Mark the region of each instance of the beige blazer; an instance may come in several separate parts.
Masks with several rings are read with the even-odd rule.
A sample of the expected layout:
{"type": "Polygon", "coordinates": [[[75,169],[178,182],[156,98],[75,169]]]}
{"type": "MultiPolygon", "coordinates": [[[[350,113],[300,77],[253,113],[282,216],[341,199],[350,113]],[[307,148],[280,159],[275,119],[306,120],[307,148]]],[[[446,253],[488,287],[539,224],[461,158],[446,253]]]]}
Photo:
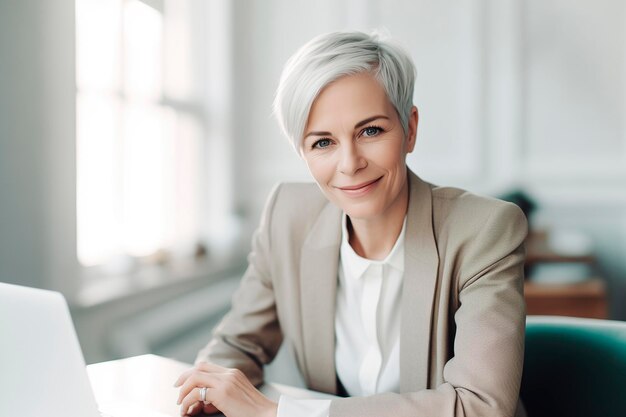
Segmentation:
{"type": "MultiPolygon", "coordinates": [[[[405,246],[405,272],[401,304],[400,369],[401,393],[385,393],[367,397],[342,398],[331,401],[330,416],[378,417],[493,416],[524,415],[520,408],[516,415],[523,361],[525,318],[523,287],[524,242],[527,232],[526,220],[520,209],[513,204],[474,195],[459,189],[432,185],[409,172],[409,200],[405,246]]],[[[332,393],[338,392],[334,358],[335,346],[334,322],[341,228],[342,211],[326,199],[315,184],[281,184],[274,189],[266,205],[259,229],[255,232],[247,270],[233,299],[232,309],[217,328],[211,341],[199,354],[197,358],[242,370],[255,385],[263,381],[263,365],[272,360],[283,341],[291,348],[309,389],[332,393]]]]}

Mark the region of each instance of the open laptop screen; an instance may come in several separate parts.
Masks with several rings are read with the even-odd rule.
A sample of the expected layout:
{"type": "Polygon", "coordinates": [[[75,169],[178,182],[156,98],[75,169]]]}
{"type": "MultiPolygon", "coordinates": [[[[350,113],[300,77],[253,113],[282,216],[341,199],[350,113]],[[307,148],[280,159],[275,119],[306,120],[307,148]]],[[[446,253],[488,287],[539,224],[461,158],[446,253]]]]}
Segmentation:
{"type": "Polygon", "coordinates": [[[96,404],[85,368],[85,363],[66,302],[61,293],[0,283],[0,416],[46,417],[99,417],[96,404]]]}

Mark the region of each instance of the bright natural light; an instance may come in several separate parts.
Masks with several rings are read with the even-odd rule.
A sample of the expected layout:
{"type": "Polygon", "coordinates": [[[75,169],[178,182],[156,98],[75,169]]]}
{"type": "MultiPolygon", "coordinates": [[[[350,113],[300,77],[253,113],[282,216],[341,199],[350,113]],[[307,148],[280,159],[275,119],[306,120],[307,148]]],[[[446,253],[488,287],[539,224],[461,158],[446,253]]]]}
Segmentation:
{"type": "Polygon", "coordinates": [[[162,54],[163,46],[163,18],[160,13],[138,0],[133,0],[124,2],[123,17],[123,33],[124,49],[123,53],[124,71],[124,90],[132,98],[160,99],[162,80],[161,78],[163,58],[162,54]]]}
{"type": "Polygon", "coordinates": [[[176,17],[168,27],[163,10],[158,10],[138,0],[76,0],[77,53],[77,163],[78,259],[85,266],[108,264],[125,257],[145,257],[166,252],[168,256],[189,255],[198,241],[203,140],[203,124],[197,111],[188,111],[194,106],[179,100],[188,95],[191,76],[190,59],[182,59],[164,76],[167,53],[175,50],[178,57],[188,58],[189,45],[184,42],[190,38],[180,23],[181,14],[173,2],[165,2],[166,10],[176,17]],[[172,49],[172,38],[179,43],[172,49]],[[168,97],[163,95],[166,84],[168,97]]]}

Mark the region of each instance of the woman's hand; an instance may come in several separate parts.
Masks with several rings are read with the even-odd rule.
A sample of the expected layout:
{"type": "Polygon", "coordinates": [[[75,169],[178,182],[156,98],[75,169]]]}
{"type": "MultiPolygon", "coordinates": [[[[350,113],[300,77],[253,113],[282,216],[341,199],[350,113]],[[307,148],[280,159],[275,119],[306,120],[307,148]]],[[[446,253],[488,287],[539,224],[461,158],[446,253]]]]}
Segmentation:
{"type": "Polygon", "coordinates": [[[221,412],[228,417],[245,417],[249,416],[268,417],[276,417],[277,411],[277,404],[266,397],[252,385],[246,376],[240,370],[224,368],[210,363],[202,362],[180,375],[174,386],[181,387],[177,404],[181,404],[181,416],[198,414],[202,411],[208,414],[221,412]],[[206,387],[206,404],[201,403],[201,387],[206,387]]]}

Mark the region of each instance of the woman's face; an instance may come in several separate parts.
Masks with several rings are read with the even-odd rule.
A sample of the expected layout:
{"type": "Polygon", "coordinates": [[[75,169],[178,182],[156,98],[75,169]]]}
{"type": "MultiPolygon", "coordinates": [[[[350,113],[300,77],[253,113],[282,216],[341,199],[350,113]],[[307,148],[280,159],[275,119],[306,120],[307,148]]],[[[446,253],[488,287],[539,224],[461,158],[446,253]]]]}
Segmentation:
{"type": "Polygon", "coordinates": [[[369,72],[343,77],[326,86],[313,103],[301,146],[301,153],[312,175],[327,198],[341,208],[353,219],[373,220],[391,213],[397,213],[400,208],[403,216],[408,199],[406,183],[406,154],[414,150],[418,115],[414,106],[409,119],[409,132],[406,138],[397,113],[379,82],[369,72]]]}

